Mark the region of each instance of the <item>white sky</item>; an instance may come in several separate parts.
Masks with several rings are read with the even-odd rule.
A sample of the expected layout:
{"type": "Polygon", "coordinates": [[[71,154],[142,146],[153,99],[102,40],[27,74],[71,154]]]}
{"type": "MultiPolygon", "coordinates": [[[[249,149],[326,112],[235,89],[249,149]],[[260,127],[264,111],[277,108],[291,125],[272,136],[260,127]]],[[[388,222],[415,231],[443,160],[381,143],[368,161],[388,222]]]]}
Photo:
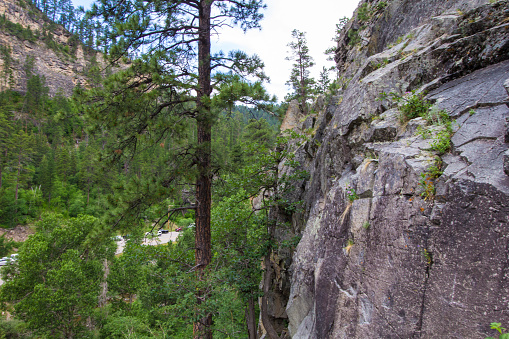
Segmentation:
{"type": "MultiPolygon", "coordinates": [[[[311,55],[314,59],[315,65],[311,71],[313,76],[316,80],[323,66],[329,67],[334,65],[331,61],[326,61],[325,50],[334,45],[332,41],[335,33],[335,26],[343,16],[350,18],[360,0],[266,0],[267,8],[264,12],[264,18],[261,22],[262,29],[248,31],[245,35],[240,28],[223,29],[218,37],[214,37],[212,41],[214,50],[221,49],[226,53],[230,50],[235,49],[242,50],[249,54],[258,54],[265,64],[265,72],[271,79],[271,83],[265,85],[270,94],[275,94],[281,102],[290,89],[285,84],[289,78],[292,62],[284,59],[288,56],[289,49],[287,45],[291,40],[291,33],[293,28],[306,33],[307,43],[311,55]]],[[[87,8],[92,1],[88,0],[73,0],[75,7],[82,5],[87,8]]]]}

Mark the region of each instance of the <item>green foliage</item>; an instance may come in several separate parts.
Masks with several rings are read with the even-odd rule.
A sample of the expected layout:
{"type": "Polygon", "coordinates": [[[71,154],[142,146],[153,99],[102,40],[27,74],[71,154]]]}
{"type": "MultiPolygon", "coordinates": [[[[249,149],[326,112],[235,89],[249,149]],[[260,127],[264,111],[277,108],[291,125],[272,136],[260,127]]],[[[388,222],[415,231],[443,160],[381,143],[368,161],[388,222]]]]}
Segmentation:
{"type": "Polygon", "coordinates": [[[430,166],[428,168],[425,172],[421,173],[421,177],[418,184],[421,190],[421,196],[426,199],[433,199],[436,193],[435,182],[443,173],[441,169],[442,167],[442,161],[438,156],[434,163],[430,166]]]}
{"type": "Polygon", "coordinates": [[[290,48],[290,56],[285,59],[288,60],[293,60],[293,62],[290,78],[286,84],[292,87],[294,92],[289,94],[285,99],[289,101],[293,99],[297,99],[299,103],[301,111],[307,112],[307,103],[314,91],[313,88],[315,81],[310,75],[310,68],[314,66],[315,63],[309,53],[309,49],[307,45],[307,41],[305,36],[305,32],[301,32],[293,29],[292,34],[293,41],[288,44],[290,48]]]}
{"type": "Polygon", "coordinates": [[[101,337],[105,338],[120,339],[125,338],[127,332],[131,336],[137,338],[152,338],[154,333],[153,333],[148,325],[141,318],[133,316],[110,316],[107,322],[101,330],[101,337]]]}
{"type": "Polygon", "coordinates": [[[347,36],[349,40],[348,45],[350,46],[354,46],[360,43],[361,41],[360,35],[358,30],[352,28],[347,32],[347,36]]]}
{"type": "Polygon", "coordinates": [[[274,129],[272,129],[265,119],[261,119],[257,120],[251,119],[245,127],[242,139],[247,144],[256,144],[267,149],[269,149],[274,143],[276,138],[274,129]]]}
{"type": "Polygon", "coordinates": [[[215,255],[220,260],[231,263],[230,270],[234,270],[229,275],[229,279],[231,283],[235,284],[240,292],[247,294],[243,297],[249,298],[257,294],[261,273],[260,268],[257,264],[260,260],[263,250],[262,245],[266,236],[263,224],[263,217],[259,215],[254,214],[248,200],[246,200],[246,191],[240,190],[235,194],[221,201],[213,208],[213,239],[215,255]]]}
{"type": "Polygon", "coordinates": [[[176,225],[180,227],[187,227],[194,222],[194,219],[192,218],[180,218],[175,221],[176,225]]]}
{"type": "Polygon", "coordinates": [[[14,247],[17,247],[18,245],[15,241],[6,239],[5,236],[5,234],[4,233],[1,237],[0,235],[0,257],[3,257],[8,255],[9,254],[10,254],[14,247]]]}
{"type": "Polygon", "coordinates": [[[0,57],[3,61],[3,69],[1,74],[2,80],[0,83],[0,90],[8,87],[12,87],[14,83],[13,73],[12,66],[13,61],[11,53],[12,52],[9,46],[5,46],[1,45],[0,48],[0,57]]]}
{"type": "Polygon", "coordinates": [[[368,230],[370,226],[370,225],[369,221],[365,221],[362,226],[363,226],[364,229],[368,230]]]}
{"type": "Polygon", "coordinates": [[[103,261],[112,258],[115,246],[109,238],[102,241],[96,241],[93,247],[86,246],[85,241],[97,223],[95,218],[89,216],[67,219],[54,215],[45,215],[37,225],[37,231],[20,247],[18,260],[4,269],[2,275],[5,283],[0,293],[1,301],[13,303],[17,316],[26,322],[28,327],[41,333],[52,330],[64,337],[74,336],[86,330],[87,317],[91,316],[97,304],[100,284],[104,276],[103,261]]]}
{"type": "Polygon", "coordinates": [[[326,94],[331,87],[331,82],[329,78],[329,70],[325,67],[323,67],[318,80],[316,88],[316,92],[320,94],[326,94]]]}
{"type": "Polygon", "coordinates": [[[445,110],[441,110],[439,109],[435,106],[431,106],[427,109],[429,110],[424,110],[420,116],[424,118],[430,126],[431,125],[442,126],[447,124],[451,122],[451,120],[449,116],[445,110]]]}
{"type": "Polygon", "coordinates": [[[451,146],[452,128],[450,124],[448,124],[436,134],[431,143],[430,148],[431,150],[435,151],[440,155],[444,154],[450,150],[451,146]]]}
{"type": "Polygon", "coordinates": [[[377,3],[376,8],[377,11],[381,11],[385,9],[388,5],[387,1],[381,1],[377,3]]]}
{"type": "Polygon", "coordinates": [[[144,251],[141,246],[131,241],[128,241],[121,256],[114,259],[110,267],[110,273],[107,279],[109,292],[111,296],[111,302],[114,310],[122,310],[129,314],[132,309],[132,304],[135,299],[137,293],[146,285],[144,265],[146,265],[144,251]]]}
{"type": "MultiPolygon", "coordinates": [[[[334,61],[336,49],[338,48],[338,44],[343,30],[347,24],[349,20],[349,18],[345,17],[343,17],[339,19],[339,23],[336,24],[336,29],[334,38],[332,40],[335,44],[331,47],[327,48],[324,52],[325,55],[327,55],[327,60],[335,62],[334,61]]],[[[332,70],[335,67],[331,67],[332,70]]]]}
{"type": "Polygon", "coordinates": [[[32,32],[30,28],[24,28],[21,24],[12,22],[6,18],[5,14],[0,14],[0,29],[9,33],[24,41],[36,42],[38,37],[32,32]]]}
{"type": "Polygon", "coordinates": [[[366,22],[370,20],[372,15],[372,11],[370,7],[369,3],[365,2],[359,8],[357,14],[357,19],[361,22],[366,22]]]}
{"type": "Polygon", "coordinates": [[[386,58],[383,58],[381,62],[377,63],[374,61],[372,61],[371,66],[374,70],[376,70],[385,67],[389,62],[390,61],[386,58]]]}
{"type": "Polygon", "coordinates": [[[427,250],[428,249],[423,249],[423,255],[426,262],[427,267],[430,268],[433,264],[433,254],[432,252],[427,250]]]}
{"type": "Polygon", "coordinates": [[[437,107],[433,106],[422,116],[426,119],[427,123],[436,126],[440,128],[438,132],[434,134],[430,147],[430,149],[436,152],[441,155],[449,151],[451,146],[451,138],[453,134],[452,126],[452,122],[449,116],[446,111],[437,109],[437,107]]]}
{"type": "Polygon", "coordinates": [[[355,200],[359,199],[359,197],[356,192],[355,189],[355,188],[348,184],[345,188],[345,191],[347,199],[352,203],[355,200]]]}
{"type": "MultiPolygon", "coordinates": [[[[431,150],[436,152],[440,155],[449,151],[451,146],[451,138],[453,134],[452,122],[449,116],[446,112],[435,107],[428,101],[424,99],[424,94],[413,91],[406,93],[406,96],[402,96],[394,92],[387,93],[383,92],[378,99],[383,100],[389,99],[399,104],[398,108],[401,112],[400,119],[402,123],[418,117],[424,118],[429,125],[439,126],[439,131],[434,134],[430,147],[431,150]]],[[[418,132],[424,139],[431,137],[432,133],[428,129],[419,128],[418,132]]]]}
{"type": "Polygon", "coordinates": [[[397,93],[393,92],[388,93],[382,92],[380,96],[381,100],[387,99],[391,100],[399,104],[398,108],[401,112],[400,119],[403,123],[415,118],[420,117],[425,117],[432,105],[432,104],[424,99],[424,93],[418,93],[417,94],[415,90],[411,92],[407,92],[405,96],[402,96],[397,93]]]}
{"type": "Polygon", "coordinates": [[[290,239],[286,241],[284,241],[281,247],[286,248],[284,247],[288,248],[295,249],[299,243],[302,238],[302,235],[295,235],[290,239]]]}
{"type": "Polygon", "coordinates": [[[26,323],[22,321],[17,319],[13,319],[7,320],[2,317],[0,320],[0,338],[13,338],[11,339],[20,338],[31,338],[30,332],[27,328],[26,323]]]}
{"type": "MultiPolygon", "coordinates": [[[[509,333],[506,332],[506,328],[500,327],[503,325],[500,323],[495,323],[495,322],[490,324],[490,328],[493,329],[497,330],[499,333],[498,339],[509,339],[509,333]]],[[[488,337],[485,339],[496,339],[493,337],[488,337]]]]}

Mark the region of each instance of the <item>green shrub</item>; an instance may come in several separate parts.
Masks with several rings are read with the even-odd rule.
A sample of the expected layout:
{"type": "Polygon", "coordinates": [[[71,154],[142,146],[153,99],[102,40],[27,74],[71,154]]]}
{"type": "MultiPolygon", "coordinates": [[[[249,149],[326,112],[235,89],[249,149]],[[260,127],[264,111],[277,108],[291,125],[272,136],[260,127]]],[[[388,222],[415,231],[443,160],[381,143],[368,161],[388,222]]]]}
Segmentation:
{"type": "Polygon", "coordinates": [[[31,30],[30,28],[24,28],[20,23],[14,23],[7,19],[5,15],[0,15],[0,28],[17,37],[21,40],[34,42],[38,39],[31,30]]]}
{"type": "Polygon", "coordinates": [[[359,199],[359,197],[356,192],[354,188],[349,184],[348,184],[345,189],[347,198],[350,201],[348,202],[352,202],[355,200],[359,199]]]}
{"type": "Polygon", "coordinates": [[[359,41],[361,40],[359,35],[358,30],[352,29],[350,29],[347,34],[347,35],[349,39],[349,43],[348,43],[350,46],[354,46],[361,42],[359,41]]]}
{"type": "MultiPolygon", "coordinates": [[[[494,329],[498,331],[499,333],[498,339],[509,339],[509,333],[506,332],[506,328],[500,327],[503,325],[500,323],[491,323],[491,329],[494,329]]],[[[493,337],[489,337],[485,339],[496,339],[493,337]]]]}
{"type": "Polygon", "coordinates": [[[400,119],[405,122],[418,117],[425,117],[429,110],[432,105],[428,101],[423,99],[424,94],[420,93],[415,93],[415,91],[410,92],[412,93],[407,93],[409,97],[405,98],[401,98],[402,103],[399,109],[401,113],[400,119]]]}
{"type": "Polygon", "coordinates": [[[180,227],[186,227],[190,225],[190,224],[194,222],[194,220],[190,218],[179,218],[181,219],[177,219],[175,223],[180,227]]]}
{"type": "Polygon", "coordinates": [[[400,121],[404,123],[410,120],[418,117],[422,117],[426,119],[426,117],[432,105],[430,102],[424,99],[424,93],[417,93],[414,89],[412,92],[408,92],[403,96],[395,92],[386,93],[382,92],[379,97],[379,100],[389,100],[398,103],[398,108],[400,112],[400,121]]]}
{"type": "Polygon", "coordinates": [[[359,21],[364,22],[369,21],[371,17],[372,14],[370,10],[369,5],[368,3],[365,3],[359,7],[358,13],[357,17],[359,21]]]}
{"type": "Polygon", "coordinates": [[[140,319],[136,317],[128,316],[110,316],[107,323],[106,323],[101,331],[101,336],[105,338],[125,338],[127,333],[134,337],[139,338],[149,338],[151,334],[150,328],[140,319]]]}
{"type": "Polygon", "coordinates": [[[447,125],[444,129],[438,132],[433,139],[432,143],[431,141],[430,149],[437,152],[440,155],[444,154],[450,150],[451,146],[452,129],[450,125],[447,125]]]}
{"type": "Polygon", "coordinates": [[[436,193],[435,182],[443,173],[442,168],[442,161],[440,157],[436,157],[434,164],[429,167],[424,173],[421,173],[421,178],[418,185],[422,189],[421,196],[425,199],[433,199],[436,193]]]}
{"type": "Polygon", "coordinates": [[[381,1],[376,5],[376,9],[380,11],[385,9],[388,5],[389,4],[385,1],[381,1]]]}
{"type": "Polygon", "coordinates": [[[0,319],[0,338],[30,338],[27,328],[26,323],[20,320],[14,319],[7,320],[5,319],[0,319]]]}

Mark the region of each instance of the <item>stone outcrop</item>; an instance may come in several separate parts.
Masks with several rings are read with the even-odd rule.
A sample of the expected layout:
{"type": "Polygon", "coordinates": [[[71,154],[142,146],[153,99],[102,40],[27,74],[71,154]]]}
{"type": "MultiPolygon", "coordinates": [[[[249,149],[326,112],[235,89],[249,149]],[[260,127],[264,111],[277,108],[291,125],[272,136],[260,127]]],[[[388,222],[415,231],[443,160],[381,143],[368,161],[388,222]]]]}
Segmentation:
{"type": "Polygon", "coordinates": [[[305,201],[304,210],[291,216],[293,232],[303,238],[289,259],[280,256],[274,264],[289,280],[290,291],[286,311],[289,333],[294,338],[482,338],[495,334],[490,328],[491,321],[509,325],[509,143],[508,132],[509,110],[509,1],[363,0],[354,17],[343,30],[336,56],[338,68],[345,83],[341,90],[329,99],[317,118],[305,119],[300,131],[311,130],[313,138],[295,152],[311,179],[301,184],[293,199],[305,201]],[[434,112],[445,111],[451,119],[450,150],[442,154],[436,150],[444,125],[430,125],[423,117],[401,122],[399,105],[380,94],[392,92],[403,98],[410,92],[423,93],[424,101],[432,102],[434,112]],[[352,187],[357,197],[353,197],[346,187],[352,187]]]}
{"type": "MultiPolygon", "coordinates": [[[[0,57],[0,90],[11,89],[25,93],[27,80],[25,69],[26,58],[33,58],[34,63],[33,72],[44,77],[51,96],[59,92],[66,96],[71,95],[74,87],[78,85],[87,86],[87,70],[91,67],[90,60],[95,52],[86,48],[61,26],[53,23],[39,10],[27,1],[23,0],[0,0],[0,14],[4,15],[10,26],[19,25],[16,29],[18,34],[9,30],[7,26],[0,30],[0,45],[4,49],[0,57]],[[21,28],[27,33],[29,28],[31,35],[25,33],[25,37],[20,36],[21,28]]],[[[97,53],[98,66],[105,67],[101,57],[97,53]]]]}

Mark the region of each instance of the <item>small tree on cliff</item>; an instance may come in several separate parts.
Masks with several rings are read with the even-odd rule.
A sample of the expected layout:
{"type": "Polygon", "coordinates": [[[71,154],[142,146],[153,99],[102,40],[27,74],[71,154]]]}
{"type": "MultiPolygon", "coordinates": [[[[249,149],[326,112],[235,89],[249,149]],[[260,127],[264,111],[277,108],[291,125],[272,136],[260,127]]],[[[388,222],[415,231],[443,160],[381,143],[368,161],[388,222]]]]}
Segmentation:
{"type": "MultiPolygon", "coordinates": [[[[92,9],[103,21],[105,45],[112,61],[133,59],[131,67],[115,74],[107,80],[103,88],[90,90],[85,100],[92,105],[85,108],[101,129],[114,131],[116,141],[109,149],[109,156],[124,163],[128,162],[143,148],[154,147],[170,136],[180,135],[186,126],[196,126],[196,143],[181,146],[168,161],[168,172],[165,178],[160,178],[135,186],[136,193],[129,192],[129,197],[120,202],[123,208],[117,215],[114,226],[133,218],[137,218],[148,205],[162,199],[173,188],[178,187],[178,178],[194,179],[196,191],[196,224],[195,249],[196,269],[202,278],[211,259],[210,213],[211,209],[211,183],[214,170],[212,160],[211,133],[216,111],[238,101],[268,100],[260,82],[248,83],[245,79],[246,75],[255,75],[262,81],[265,77],[262,71],[263,64],[257,56],[250,57],[240,51],[231,52],[227,57],[224,53],[211,54],[211,34],[230,21],[245,30],[258,27],[262,15],[258,12],[265,7],[262,0],[187,0],[171,1],[149,0],[102,0],[101,5],[92,9]],[[211,95],[215,88],[217,95],[211,95]],[[219,73],[220,69],[229,73],[219,73]]],[[[195,336],[210,338],[211,316],[207,316],[196,323],[195,336]]],[[[198,294],[198,301],[207,296],[198,294]]]]}
{"type": "Polygon", "coordinates": [[[313,88],[315,81],[310,75],[310,68],[315,65],[313,59],[309,54],[309,49],[307,46],[307,41],[305,36],[305,32],[301,32],[293,29],[292,34],[293,41],[288,44],[291,50],[290,56],[285,59],[294,61],[291,72],[290,79],[285,83],[293,88],[294,92],[285,98],[288,100],[296,99],[298,100],[301,111],[305,112],[307,109],[307,102],[313,93],[313,88]]]}

